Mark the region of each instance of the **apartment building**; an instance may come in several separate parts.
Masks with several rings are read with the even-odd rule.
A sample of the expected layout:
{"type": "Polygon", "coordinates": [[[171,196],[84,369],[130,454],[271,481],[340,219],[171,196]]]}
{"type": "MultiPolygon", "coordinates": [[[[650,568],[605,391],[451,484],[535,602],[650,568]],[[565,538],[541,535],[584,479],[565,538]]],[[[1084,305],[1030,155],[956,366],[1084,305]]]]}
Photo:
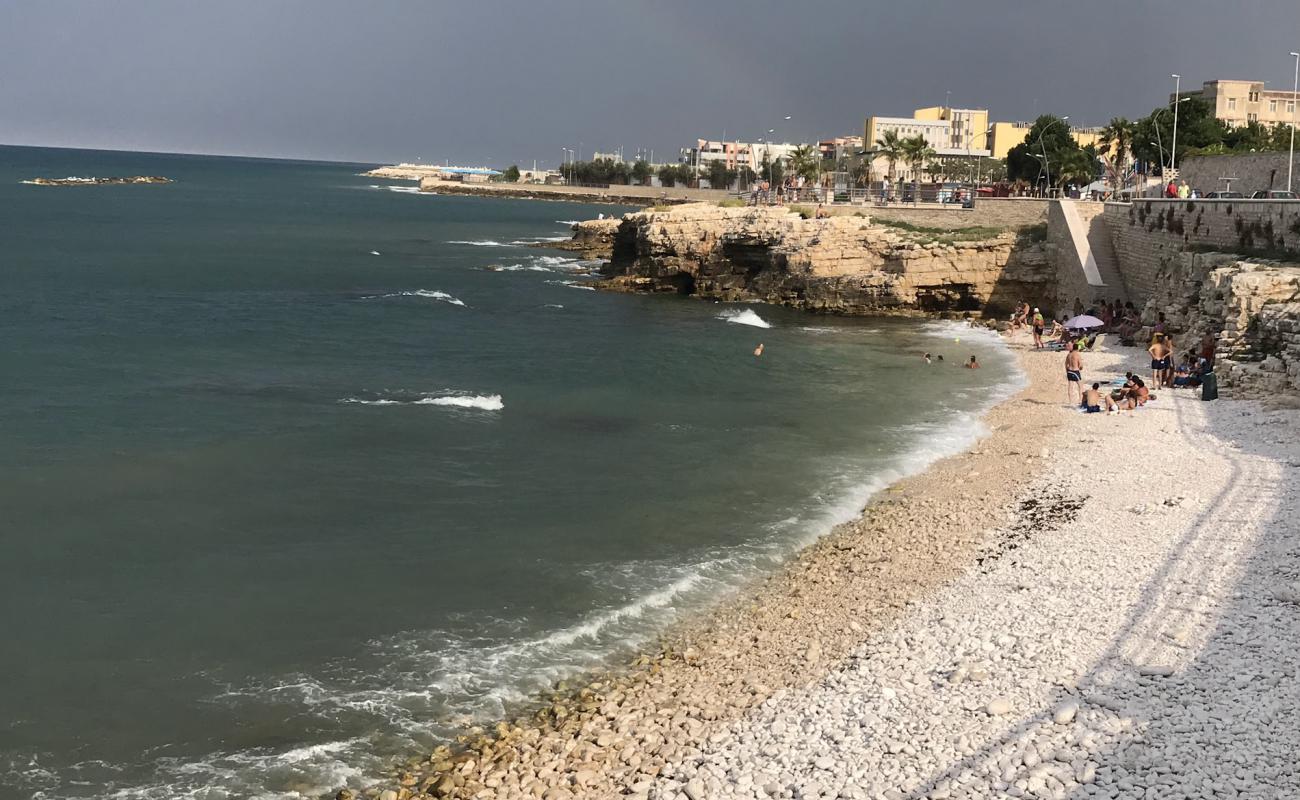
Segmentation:
{"type": "MultiPolygon", "coordinates": [[[[1289,90],[1269,90],[1262,81],[1218,79],[1204,82],[1200,90],[1181,91],[1181,97],[1197,97],[1210,103],[1216,117],[1231,127],[1239,127],[1251,122],[1259,122],[1266,125],[1295,122],[1297,111],[1293,92],[1289,90]]],[[[1169,102],[1176,100],[1172,94],[1169,102]]]]}

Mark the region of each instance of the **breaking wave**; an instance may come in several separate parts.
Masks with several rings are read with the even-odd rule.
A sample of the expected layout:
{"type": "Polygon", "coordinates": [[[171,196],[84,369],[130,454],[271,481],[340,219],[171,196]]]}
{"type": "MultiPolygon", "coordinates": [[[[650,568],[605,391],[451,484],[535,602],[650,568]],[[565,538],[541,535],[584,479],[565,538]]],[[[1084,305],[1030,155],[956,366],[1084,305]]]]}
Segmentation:
{"type": "Polygon", "coordinates": [[[467,307],[463,301],[447,293],[437,290],[418,289],[414,290],[367,296],[362,299],[381,299],[399,297],[418,297],[431,299],[462,307],[467,307]]]}
{"type": "Polygon", "coordinates": [[[728,322],[762,328],[772,328],[771,324],[764,320],[756,313],[750,309],[744,309],[742,310],[727,310],[718,315],[718,319],[728,322]]]}
{"type": "Polygon", "coordinates": [[[517,246],[509,242],[503,242],[484,239],[486,240],[451,240],[445,243],[452,244],[486,247],[506,247],[517,246]]]}
{"type": "Polygon", "coordinates": [[[403,397],[375,397],[371,398],[353,397],[343,398],[337,402],[351,404],[383,406],[404,405],[426,405],[443,406],[490,411],[499,411],[505,407],[501,395],[424,395],[413,398],[403,397]]]}

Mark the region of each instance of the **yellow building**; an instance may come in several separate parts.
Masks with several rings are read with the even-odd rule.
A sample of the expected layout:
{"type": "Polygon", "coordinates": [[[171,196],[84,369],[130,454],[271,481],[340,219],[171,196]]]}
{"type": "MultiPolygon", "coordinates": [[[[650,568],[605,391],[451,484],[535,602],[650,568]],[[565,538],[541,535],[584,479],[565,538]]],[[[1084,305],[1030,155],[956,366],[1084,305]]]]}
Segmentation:
{"type": "MultiPolygon", "coordinates": [[[[1005,159],[1009,150],[1025,141],[1033,122],[993,122],[989,149],[993,158],[1005,159]]],[[[1081,148],[1090,145],[1098,146],[1102,143],[1101,128],[1072,128],[1070,132],[1072,137],[1081,148]]]]}
{"type": "Polygon", "coordinates": [[[986,133],[989,127],[989,118],[987,109],[960,109],[948,107],[927,107],[914,110],[913,117],[918,120],[944,121],[949,124],[949,142],[945,147],[961,150],[987,150],[986,133]]]}

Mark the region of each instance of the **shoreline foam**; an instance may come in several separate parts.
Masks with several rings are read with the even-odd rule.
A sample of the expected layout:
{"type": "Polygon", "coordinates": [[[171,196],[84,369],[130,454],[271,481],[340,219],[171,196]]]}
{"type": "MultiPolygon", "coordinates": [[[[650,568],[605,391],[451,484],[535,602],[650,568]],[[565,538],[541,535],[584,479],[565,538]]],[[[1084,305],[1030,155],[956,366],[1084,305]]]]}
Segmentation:
{"type": "Polygon", "coordinates": [[[631,789],[627,774],[658,777],[686,751],[671,742],[680,728],[703,730],[735,718],[777,694],[802,686],[848,655],[867,633],[896,618],[909,602],[959,574],[974,559],[985,536],[968,529],[1005,518],[1006,508],[1030,478],[1002,468],[1005,457],[1029,458],[1052,429],[1047,419],[1058,410],[1041,398],[1056,387],[1027,370],[1020,357],[1025,383],[1008,396],[995,397],[977,421],[988,432],[920,469],[872,488],[867,507],[809,542],[776,571],[737,589],[731,596],[676,623],[661,637],[659,646],[608,672],[561,681],[554,695],[527,705],[533,716],[497,724],[491,736],[474,729],[461,739],[459,750],[439,749],[431,759],[408,762],[396,782],[411,789],[442,787],[447,797],[471,796],[487,786],[471,778],[482,770],[485,781],[499,759],[534,765],[518,776],[521,789],[567,791],[554,797],[622,795],[631,789]],[[560,759],[544,754],[552,743],[572,741],[579,743],[560,759]],[[621,744],[614,764],[590,759],[598,750],[607,755],[612,741],[621,744]],[[853,596],[845,596],[843,583],[855,577],[853,596]]]}

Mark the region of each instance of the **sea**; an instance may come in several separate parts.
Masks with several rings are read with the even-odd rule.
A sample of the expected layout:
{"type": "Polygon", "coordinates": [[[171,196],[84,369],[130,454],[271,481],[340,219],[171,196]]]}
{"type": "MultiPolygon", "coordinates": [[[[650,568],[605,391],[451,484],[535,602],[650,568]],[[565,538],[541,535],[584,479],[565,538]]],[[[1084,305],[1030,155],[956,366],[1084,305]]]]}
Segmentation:
{"type": "Polygon", "coordinates": [[[517,713],[556,680],[623,661],[668,626],[781,565],[789,556],[859,510],[876,491],[982,436],[979,413],[1021,386],[1024,379],[994,335],[956,322],[819,316],[780,307],[598,292],[585,284],[598,264],[537,245],[568,237],[572,221],[628,211],[617,206],[422,194],[411,185],[361,176],[371,165],[0,146],[0,798],[317,798],[342,786],[367,787],[396,760],[422,753],[468,727],[517,713]],[[23,184],[32,177],[165,175],[173,184],[49,187],[23,184]],[[983,369],[961,368],[975,354],[983,369]]]}

